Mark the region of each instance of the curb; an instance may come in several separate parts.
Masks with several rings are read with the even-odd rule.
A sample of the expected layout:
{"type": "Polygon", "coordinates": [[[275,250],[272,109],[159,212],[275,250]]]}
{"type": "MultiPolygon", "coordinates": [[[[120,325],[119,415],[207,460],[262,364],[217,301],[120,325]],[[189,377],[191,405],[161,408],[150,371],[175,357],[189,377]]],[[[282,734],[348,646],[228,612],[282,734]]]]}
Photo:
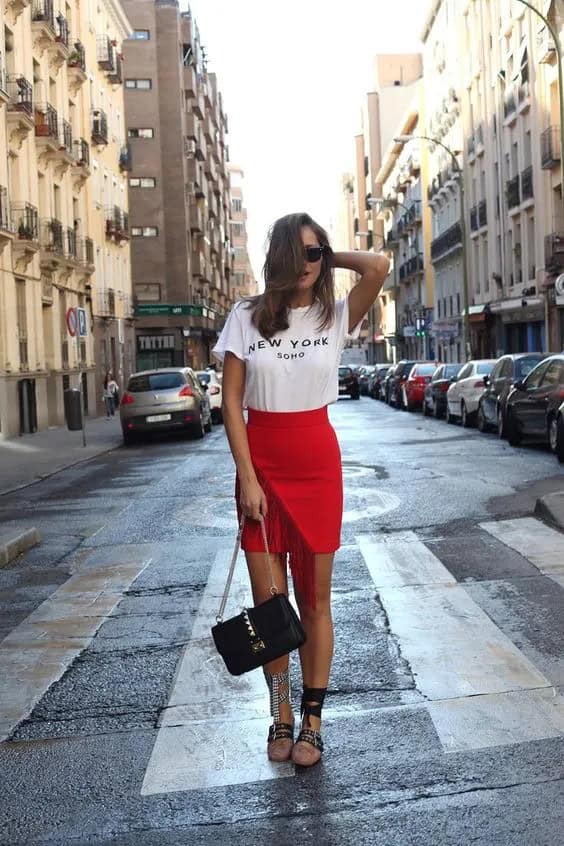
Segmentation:
{"type": "Polygon", "coordinates": [[[40,543],[41,537],[37,528],[33,527],[18,534],[6,537],[7,533],[4,533],[4,538],[0,537],[0,567],[6,566],[20,554],[40,543]]]}
{"type": "Polygon", "coordinates": [[[564,491],[547,494],[537,499],[535,507],[535,514],[544,519],[560,530],[564,532],[564,491]]]}
{"type": "Polygon", "coordinates": [[[100,456],[108,453],[118,448],[123,444],[121,439],[111,446],[105,447],[99,451],[89,456],[77,459],[77,460],[46,473],[32,480],[14,487],[0,490],[0,497],[17,492],[31,486],[39,483],[68,469],[92,460],[100,456]]]}

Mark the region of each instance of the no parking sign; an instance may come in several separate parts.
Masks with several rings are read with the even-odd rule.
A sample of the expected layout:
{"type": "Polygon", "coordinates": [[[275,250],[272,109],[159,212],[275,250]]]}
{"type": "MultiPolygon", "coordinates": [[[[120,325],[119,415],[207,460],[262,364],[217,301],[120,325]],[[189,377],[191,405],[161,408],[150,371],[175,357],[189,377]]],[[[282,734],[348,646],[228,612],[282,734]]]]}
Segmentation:
{"type": "Polygon", "coordinates": [[[69,334],[74,338],[77,334],[81,337],[85,337],[87,334],[87,329],[86,310],[82,308],[77,308],[71,307],[67,309],[66,316],[66,322],[69,334]]]}

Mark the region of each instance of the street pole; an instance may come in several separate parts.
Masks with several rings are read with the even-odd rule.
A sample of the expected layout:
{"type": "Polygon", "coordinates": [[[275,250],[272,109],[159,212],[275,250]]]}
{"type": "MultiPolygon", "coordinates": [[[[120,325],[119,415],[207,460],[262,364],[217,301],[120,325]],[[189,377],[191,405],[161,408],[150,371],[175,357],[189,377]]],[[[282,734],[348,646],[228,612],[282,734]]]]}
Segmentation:
{"type": "MultiPolygon", "coordinates": [[[[557,55],[558,73],[558,84],[560,127],[560,157],[561,179],[562,223],[564,226],[564,78],[562,66],[563,58],[563,52],[558,32],[545,15],[535,8],[529,0],[517,0],[538,16],[544,23],[550,33],[554,43],[557,55]]],[[[545,290],[545,340],[546,350],[550,350],[550,324],[549,313],[548,292],[545,290]]]]}
{"type": "Polygon", "coordinates": [[[78,383],[77,387],[80,392],[80,409],[81,417],[82,439],[83,447],[86,447],[85,415],[84,410],[84,402],[82,378],[82,372],[80,366],[80,345],[79,312],[78,307],[75,307],[76,337],[77,366],[78,376],[78,383]]]}

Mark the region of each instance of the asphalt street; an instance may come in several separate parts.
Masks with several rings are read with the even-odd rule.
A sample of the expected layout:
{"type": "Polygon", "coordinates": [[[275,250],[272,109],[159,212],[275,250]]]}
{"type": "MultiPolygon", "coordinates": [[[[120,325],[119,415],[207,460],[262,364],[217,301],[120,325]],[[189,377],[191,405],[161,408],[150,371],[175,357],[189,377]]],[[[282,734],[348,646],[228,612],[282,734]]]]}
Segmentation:
{"type": "MultiPolygon", "coordinates": [[[[564,535],[544,523],[533,513],[537,495],[564,488],[564,473],[549,451],[539,447],[512,448],[495,437],[391,409],[365,397],[360,402],[341,400],[330,411],[342,446],[346,496],[341,549],[336,557],[334,583],[335,658],[324,713],[325,752],[321,764],[308,771],[266,762],[267,698],[261,670],[235,680],[227,674],[209,638],[235,537],[234,469],[222,426],[202,441],[169,438],[108,453],[0,498],[0,521],[41,530],[42,543],[0,571],[0,841],[3,846],[198,846],[202,844],[319,844],[545,846],[564,843],[564,535]]],[[[251,600],[241,556],[227,615],[251,600]]],[[[299,702],[297,659],[292,657],[294,701],[299,702]]]]}

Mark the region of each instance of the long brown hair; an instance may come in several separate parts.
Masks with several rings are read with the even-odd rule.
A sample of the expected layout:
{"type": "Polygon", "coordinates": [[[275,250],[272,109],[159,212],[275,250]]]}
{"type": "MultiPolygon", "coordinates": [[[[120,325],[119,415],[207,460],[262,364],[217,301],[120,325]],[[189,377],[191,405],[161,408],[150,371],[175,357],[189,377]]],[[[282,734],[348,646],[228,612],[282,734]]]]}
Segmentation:
{"type": "MultiPolygon", "coordinates": [[[[268,248],[263,273],[266,288],[262,294],[247,298],[248,307],[252,310],[251,321],[263,337],[269,339],[278,332],[289,328],[289,319],[288,310],[292,297],[298,289],[298,283],[304,272],[305,258],[302,237],[302,227],[309,227],[313,230],[320,246],[329,246],[329,240],[326,231],[306,213],[293,213],[278,219],[271,228],[268,234],[268,248]]],[[[319,329],[324,329],[333,322],[335,313],[334,277],[331,254],[323,253],[322,264],[319,276],[313,287],[314,300],[317,300],[321,309],[319,329]]]]}

